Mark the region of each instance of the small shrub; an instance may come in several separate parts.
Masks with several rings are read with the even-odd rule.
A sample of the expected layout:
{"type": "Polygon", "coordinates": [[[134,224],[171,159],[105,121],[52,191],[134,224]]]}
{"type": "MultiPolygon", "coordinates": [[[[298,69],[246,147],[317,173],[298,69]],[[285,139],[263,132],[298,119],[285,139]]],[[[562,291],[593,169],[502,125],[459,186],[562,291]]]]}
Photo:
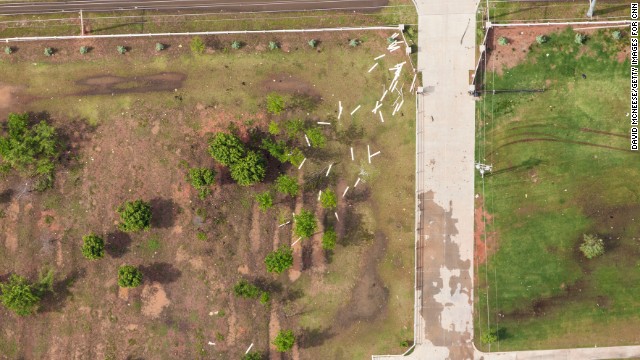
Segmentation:
{"type": "Polygon", "coordinates": [[[164,44],[160,43],[156,43],[155,48],[155,50],[159,52],[165,49],[166,46],[164,44]]]}
{"type": "Polygon", "coordinates": [[[280,128],[277,122],[273,121],[269,122],[268,131],[270,134],[275,136],[280,134],[280,128]]]}
{"type": "Polygon", "coordinates": [[[223,341],[225,339],[224,335],[220,332],[216,332],[215,337],[217,341],[223,341]]]}
{"type": "Polygon", "coordinates": [[[323,208],[328,209],[335,209],[337,206],[337,197],[335,193],[330,189],[325,189],[320,196],[320,201],[323,208]]]}
{"type": "Polygon", "coordinates": [[[196,236],[198,240],[202,241],[206,241],[207,240],[207,236],[206,233],[202,232],[198,232],[196,236]]]}
{"type": "Polygon", "coordinates": [[[241,279],[234,287],[233,290],[235,295],[241,297],[246,298],[257,299],[260,295],[260,290],[254,285],[250,283],[245,279],[241,279]]]}
{"type": "Polygon", "coordinates": [[[509,44],[509,40],[505,37],[500,37],[498,40],[498,44],[504,46],[509,44]]]}
{"type": "Polygon", "coordinates": [[[279,47],[278,43],[274,41],[270,41],[268,45],[269,49],[272,51],[278,49],[279,47]]]}
{"type": "Polygon", "coordinates": [[[614,40],[618,40],[622,39],[622,32],[618,30],[616,30],[612,32],[612,37],[614,40]]]}
{"type": "Polygon", "coordinates": [[[121,218],[121,222],[119,226],[120,230],[127,232],[133,232],[143,230],[147,230],[150,228],[151,216],[152,216],[150,204],[146,203],[141,200],[137,200],[133,201],[127,201],[117,209],[117,211],[121,218]]]}
{"type": "Polygon", "coordinates": [[[586,42],[587,36],[583,34],[579,33],[576,33],[574,40],[576,44],[582,45],[586,42]]]}
{"type": "Polygon", "coordinates": [[[287,162],[289,159],[291,151],[283,140],[275,141],[269,138],[264,138],[262,142],[261,148],[267,151],[269,154],[282,163],[287,162]]]}
{"type": "Polygon", "coordinates": [[[333,250],[335,247],[337,240],[337,235],[334,229],[333,228],[329,228],[325,230],[325,231],[322,238],[322,245],[323,249],[328,250],[333,250]]]}
{"type": "Polygon", "coordinates": [[[215,183],[215,171],[207,168],[193,168],[189,170],[189,180],[192,186],[198,191],[199,197],[202,201],[211,193],[210,186],[215,183]]]}
{"type": "Polygon", "coordinates": [[[395,41],[397,41],[392,37],[388,37],[387,40],[388,43],[391,44],[395,41]]]}
{"type": "Polygon", "coordinates": [[[104,257],[104,250],[105,246],[104,241],[101,237],[93,234],[90,234],[82,237],[83,242],[82,249],[82,253],[84,257],[90,260],[95,260],[100,259],[104,257]]]}
{"type": "Polygon", "coordinates": [[[301,150],[297,148],[295,148],[290,151],[288,162],[289,161],[293,166],[297,167],[301,164],[305,157],[301,150]]]}
{"type": "Polygon", "coordinates": [[[270,302],[270,295],[268,292],[264,291],[263,291],[260,296],[260,302],[261,304],[266,305],[270,302]]]}
{"type": "Polygon", "coordinates": [[[317,228],[317,221],[313,213],[305,209],[303,209],[298,215],[294,215],[294,223],[295,221],[294,229],[294,234],[301,237],[305,238],[309,238],[313,235],[317,228]]]}
{"type": "Polygon", "coordinates": [[[484,344],[491,344],[496,342],[499,340],[497,331],[493,330],[492,330],[488,332],[484,332],[481,336],[481,342],[484,344]]]}
{"type": "Polygon", "coordinates": [[[242,44],[240,41],[233,41],[231,45],[232,48],[237,50],[241,48],[242,44]]]}
{"type": "Polygon", "coordinates": [[[223,165],[229,166],[241,160],[245,156],[246,150],[244,145],[236,135],[224,133],[217,133],[209,142],[209,146],[208,151],[212,157],[223,165]]]}
{"type": "Polygon", "coordinates": [[[294,119],[289,119],[284,122],[284,130],[288,137],[292,138],[292,139],[296,137],[299,133],[303,131],[305,126],[304,122],[300,119],[294,119]]]}
{"type": "Polygon", "coordinates": [[[306,134],[312,147],[317,148],[323,148],[326,144],[326,138],[322,133],[322,131],[318,128],[312,128],[308,130],[307,129],[306,134]]]}
{"type": "Polygon", "coordinates": [[[273,207],[273,198],[270,192],[269,193],[268,191],[263,193],[257,194],[255,198],[258,204],[258,206],[260,210],[265,211],[272,207],[273,207]]]}
{"type": "Polygon", "coordinates": [[[12,273],[7,283],[0,283],[0,299],[3,305],[8,309],[14,312],[18,315],[23,316],[31,315],[36,311],[41,298],[34,286],[29,283],[26,278],[12,273]]]}
{"type": "Polygon", "coordinates": [[[294,197],[298,194],[299,190],[299,186],[296,179],[290,176],[282,174],[278,177],[275,182],[275,189],[279,192],[289,196],[294,197]]]}
{"type": "Polygon", "coordinates": [[[349,46],[353,47],[357,47],[360,43],[361,42],[357,39],[350,39],[349,42],[349,46]]]}
{"type": "Polygon", "coordinates": [[[541,45],[542,44],[546,43],[548,41],[548,37],[544,35],[539,35],[537,36],[536,37],[536,42],[541,45]]]}
{"type": "Polygon", "coordinates": [[[308,41],[308,44],[311,48],[315,48],[317,46],[318,42],[317,40],[313,39],[312,39],[308,41]]]}
{"type": "Polygon", "coordinates": [[[267,111],[272,114],[277,115],[279,115],[285,108],[285,103],[283,97],[277,94],[273,93],[268,95],[266,100],[267,104],[267,111]]]}
{"type": "Polygon", "coordinates": [[[125,54],[127,52],[127,48],[125,46],[119,45],[121,46],[117,46],[117,49],[118,53],[123,54],[125,54]]]}
{"type": "Polygon", "coordinates": [[[241,186],[249,186],[262,181],[266,174],[266,162],[262,154],[252,151],[248,151],[245,157],[230,166],[231,177],[241,186]]]}
{"type": "Polygon", "coordinates": [[[290,350],[293,346],[295,342],[295,336],[291,330],[280,330],[273,342],[276,347],[277,351],[281,352],[285,352],[290,350]]]}
{"type": "Polygon", "coordinates": [[[264,261],[267,269],[267,271],[279,274],[283,272],[289,268],[293,265],[293,257],[291,248],[283,246],[277,250],[272,252],[267,255],[264,261]]]}
{"type": "Polygon", "coordinates": [[[9,55],[13,53],[13,48],[9,46],[6,46],[4,49],[5,54],[9,55]]]}
{"type": "Polygon", "coordinates": [[[603,255],[605,251],[604,242],[603,240],[594,235],[588,234],[583,235],[583,242],[580,246],[580,250],[584,255],[588,259],[590,259],[603,255]]]}
{"type": "Polygon", "coordinates": [[[89,47],[87,46],[81,46],[79,50],[80,54],[84,55],[85,53],[86,55],[89,51],[89,47]]]}
{"type": "Polygon", "coordinates": [[[409,347],[409,343],[410,344],[408,340],[404,340],[400,342],[400,346],[404,348],[405,347],[409,347]]]}
{"type": "Polygon", "coordinates": [[[139,286],[142,282],[143,275],[141,271],[135,267],[130,265],[123,265],[118,270],[118,286],[126,288],[133,288],[139,286]]]}
{"type": "Polygon", "coordinates": [[[52,48],[48,47],[44,48],[44,55],[47,56],[52,56],[54,52],[52,48]]]}
{"type": "Polygon", "coordinates": [[[243,355],[242,360],[263,360],[263,357],[261,353],[253,351],[243,355]]]}
{"type": "Polygon", "coordinates": [[[203,54],[205,50],[206,47],[204,42],[200,37],[196,36],[191,40],[190,45],[191,51],[196,54],[203,54]]]}

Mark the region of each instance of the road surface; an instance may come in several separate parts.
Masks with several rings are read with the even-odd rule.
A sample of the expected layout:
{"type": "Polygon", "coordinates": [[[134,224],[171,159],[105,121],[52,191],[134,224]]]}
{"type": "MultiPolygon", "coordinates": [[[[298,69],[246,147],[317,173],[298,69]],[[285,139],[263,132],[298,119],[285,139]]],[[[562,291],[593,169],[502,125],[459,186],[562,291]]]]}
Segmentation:
{"type": "Polygon", "coordinates": [[[323,9],[334,9],[370,11],[387,4],[389,0],[136,0],[72,0],[70,1],[17,2],[0,2],[0,15],[35,14],[87,11],[96,12],[102,12],[124,10],[149,10],[176,11],[227,11],[231,12],[254,11],[281,11],[323,9]]]}

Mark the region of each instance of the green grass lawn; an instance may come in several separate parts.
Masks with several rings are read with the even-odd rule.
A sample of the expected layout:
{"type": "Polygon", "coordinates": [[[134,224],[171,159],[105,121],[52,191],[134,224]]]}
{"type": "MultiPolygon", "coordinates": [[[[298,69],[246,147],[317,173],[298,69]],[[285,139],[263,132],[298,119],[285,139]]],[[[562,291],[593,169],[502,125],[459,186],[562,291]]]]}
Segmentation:
{"type": "MultiPolygon", "coordinates": [[[[609,31],[594,32],[584,46],[576,45],[572,29],[551,35],[548,44],[533,44],[525,61],[501,74],[487,73],[487,89],[547,89],[542,93],[486,94],[478,104],[477,159],[494,166],[494,173],[476,181],[476,192],[484,195],[485,210],[494,217],[487,225],[496,242],[495,252],[489,251],[488,263],[479,265],[476,298],[477,340],[488,328],[504,330],[504,336],[491,350],[507,350],[626,345],[640,342],[637,332],[629,330],[640,325],[640,287],[634,286],[640,279],[640,222],[638,218],[640,187],[640,158],[636,152],[629,151],[629,94],[629,61],[619,62],[616,58],[624,43],[613,41],[609,31]],[[606,254],[589,261],[577,250],[584,233],[596,234],[605,240],[606,254]]],[[[489,348],[477,341],[477,345],[486,352],[489,348]]]]}
{"type": "MultiPolygon", "coordinates": [[[[587,21],[586,14],[589,8],[589,1],[579,2],[512,2],[504,1],[502,2],[493,2],[489,5],[491,10],[490,17],[492,22],[501,23],[501,22],[538,21],[587,21]]],[[[629,19],[631,1],[627,0],[618,0],[614,2],[598,2],[593,15],[593,20],[622,20],[629,19]]],[[[482,3],[480,7],[485,7],[482,3]]]]}

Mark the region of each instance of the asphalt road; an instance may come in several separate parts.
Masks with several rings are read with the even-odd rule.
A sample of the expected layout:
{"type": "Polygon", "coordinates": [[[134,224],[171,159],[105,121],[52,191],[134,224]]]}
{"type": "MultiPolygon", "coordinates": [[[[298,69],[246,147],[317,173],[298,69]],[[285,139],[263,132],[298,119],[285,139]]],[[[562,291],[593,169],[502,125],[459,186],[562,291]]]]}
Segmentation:
{"type": "Polygon", "coordinates": [[[86,11],[97,12],[102,12],[126,10],[140,10],[181,11],[205,11],[210,12],[215,11],[228,12],[309,10],[318,9],[336,9],[360,11],[371,11],[387,4],[389,0],[245,0],[117,0],[71,0],[73,1],[13,2],[0,1],[0,15],[37,14],[86,11]]]}

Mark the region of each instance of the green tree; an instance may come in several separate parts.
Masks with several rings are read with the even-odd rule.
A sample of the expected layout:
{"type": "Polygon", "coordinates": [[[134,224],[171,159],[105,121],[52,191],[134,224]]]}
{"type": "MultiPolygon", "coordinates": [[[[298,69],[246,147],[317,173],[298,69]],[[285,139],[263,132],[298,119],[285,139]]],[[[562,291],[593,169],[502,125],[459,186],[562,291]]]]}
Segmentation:
{"type": "Polygon", "coordinates": [[[505,37],[499,37],[498,42],[498,44],[504,46],[509,44],[509,40],[505,37]]]}
{"type": "Polygon", "coordinates": [[[298,194],[299,190],[299,186],[296,179],[288,175],[282,174],[276,179],[275,184],[275,188],[278,192],[294,197],[298,194]]]}
{"type": "Polygon", "coordinates": [[[328,250],[333,250],[335,247],[337,240],[337,235],[334,229],[333,228],[329,228],[325,230],[325,231],[322,238],[322,245],[323,249],[328,250]]]}
{"type": "Polygon", "coordinates": [[[269,49],[272,51],[278,49],[279,47],[278,43],[274,41],[270,41],[268,45],[269,49]]]}
{"type": "Polygon", "coordinates": [[[203,54],[205,50],[205,44],[203,40],[199,37],[197,36],[191,39],[190,45],[191,51],[196,54],[203,54]]]}
{"type": "Polygon", "coordinates": [[[295,221],[294,229],[294,233],[298,236],[305,238],[309,238],[313,235],[317,228],[317,221],[313,213],[305,209],[303,209],[298,215],[294,215],[294,223],[295,221]]]}
{"type": "Polygon", "coordinates": [[[267,95],[266,103],[267,105],[267,112],[268,112],[275,115],[279,115],[285,108],[285,102],[283,97],[278,94],[274,93],[272,93],[267,95]]]}
{"type": "Polygon", "coordinates": [[[9,55],[13,53],[13,48],[9,46],[6,46],[4,49],[5,54],[9,55]]]}
{"type": "Polygon", "coordinates": [[[264,261],[268,272],[282,273],[293,265],[293,257],[291,248],[282,246],[277,250],[272,252],[267,255],[264,261]]]}
{"type": "Polygon", "coordinates": [[[209,154],[222,165],[229,166],[241,160],[245,156],[246,150],[244,145],[236,135],[224,133],[217,133],[209,142],[209,154]]]}
{"type": "Polygon", "coordinates": [[[335,193],[330,189],[325,189],[327,190],[323,191],[320,197],[320,201],[323,208],[328,209],[335,209],[337,206],[337,198],[335,193]]]}
{"type": "Polygon", "coordinates": [[[52,56],[54,54],[54,50],[50,47],[45,47],[44,50],[44,55],[50,57],[48,56],[52,56]]]}
{"type": "Polygon", "coordinates": [[[94,234],[90,234],[82,237],[83,242],[82,249],[82,253],[86,259],[93,260],[100,259],[104,257],[104,251],[105,245],[104,240],[100,237],[94,234]]]}
{"type": "Polygon", "coordinates": [[[155,46],[155,50],[159,52],[160,51],[164,50],[167,47],[163,44],[158,42],[155,46]]]}
{"type": "Polygon", "coordinates": [[[281,140],[277,141],[269,138],[264,138],[262,142],[261,148],[265,150],[272,156],[282,163],[287,162],[289,158],[290,151],[285,142],[281,140]]]}
{"type": "Polygon", "coordinates": [[[537,36],[536,37],[536,42],[539,44],[543,44],[547,42],[548,41],[548,37],[544,35],[539,35],[537,36]]]}
{"type": "Polygon", "coordinates": [[[239,161],[231,165],[230,169],[232,178],[241,186],[249,186],[262,181],[266,174],[266,162],[263,156],[259,153],[252,151],[247,151],[246,156],[239,161]]]}
{"type": "Polygon", "coordinates": [[[269,292],[263,291],[260,296],[260,303],[264,305],[267,305],[269,302],[271,298],[269,292]]]}
{"type": "Polygon", "coordinates": [[[0,299],[3,305],[10,310],[21,316],[24,316],[32,314],[36,311],[41,298],[34,286],[31,285],[25,278],[15,274],[12,274],[7,283],[0,283],[0,299]]]}
{"type": "Polygon", "coordinates": [[[28,114],[12,114],[8,115],[7,130],[7,135],[0,138],[0,172],[6,172],[13,168],[24,175],[36,177],[35,190],[45,190],[53,185],[55,162],[59,154],[59,142],[55,128],[42,121],[32,126],[28,125],[28,114]]]}
{"type": "Polygon", "coordinates": [[[233,289],[235,295],[241,297],[255,299],[259,297],[261,292],[259,288],[244,279],[240,279],[236,284],[233,289]]]}
{"type": "Polygon", "coordinates": [[[236,49],[240,49],[242,47],[242,43],[241,42],[236,40],[237,41],[233,41],[231,45],[232,48],[238,50],[236,49]]]}
{"type": "Polygon", "coordinates": [[[579,248],[586,258],[591,259],[603,255],[605,251],[604,241],[596,236],[591,234],[584,234],[583,238],[583,242],[579,248]]]}
{"type": "Polygon", "coordinates": [[[273,198],[270,192],[266,191],[268,192],[261,193],[256,195],[256,201],[258,202],[258,206],[260,210],[265,211],[272,207],[273,207],[273,198]]]}
{"type": "Polygon", "coordinates": [[[289,119],[284,122],[284,130],[288,137],[291,138],[295,138],[298,134],[304,130],[305,125],[303,120],[294,118],[295,119],[289,119]]]}
{"type": "Polygon", "coordinates": [[[89,51],[89,47],[87,46],[81,46],[79,50],[80,54],[84,54],[83,55],[88,53],[89,51]]]}
{"type": "Polygon", "coordinates": [[[140,200],[133,201],[127,201],[117,209],[117,211],[121,218],[121,222],[119,226],[120,230],[127,232],[132,232],[149,229],[152,215],[150,204],[140,200]]]}
{"type": "Polygon", "coordinates": [[[202,201],[211,193],[210,186],[215,183],[215,171],[211,169],[207,168],[193,168],[189,170],[189,180],[192,186],[198,191],[199,197],[202,201]]]}
{"type": "Polygon", "coordinates": [[[286,352],[290,350],[293,346],[295,342],[295,337],[292,330],[280,330],[273,342],[279,352],[286,352]]]}
{"type": "Polygon", "coordinates": [[[308,130],[307,129],[306,134],[312,147],[319,148],[323,148],[326,144],[326,137],[323,135],[321,130],[317,128],[312,128],[308,130]]]}
{"type": "Polygon", "coordinates": [[[126,288],[133,288],[138,286],[142,283],[143,275],[141,271],[137,268],[131,265],[122,265],[118,270],[118,286],[126,288]]]}
{"type": "Polygon", "coordinates": [[[318,42],[317,40],[313,39],[312,39],[308,41],[308,44],[311,48],[315,48],[317,46],[318,42]]]}
{"type": "Polygon", "coordinates": [[[123,54],[125,54],[127,52],[127,48],[124,46],[120,45],[116,47],[118,48],[117,49],[118,53],[123,54]]]}
{"type": "Polygon", "coordinates": [[[580,33],[576,33],[574,40],[576,44],[582,45],[586,42],[587,38],[587,36],[585,35],[580,33]]]}
{"type": "Polygon", "coordinates": [[[258,352],[253,351],[243,355],[242,360],[263,360],[263,358],[262,354],[258,352]]]}
{"type": "Polygon", "coordinates": [[[492,331],[484,332],[481,336],[481,342],[484,344],[491,344],[497,342],[499,339],[498,332],[495,330],[490,330],[492,331]]]}

